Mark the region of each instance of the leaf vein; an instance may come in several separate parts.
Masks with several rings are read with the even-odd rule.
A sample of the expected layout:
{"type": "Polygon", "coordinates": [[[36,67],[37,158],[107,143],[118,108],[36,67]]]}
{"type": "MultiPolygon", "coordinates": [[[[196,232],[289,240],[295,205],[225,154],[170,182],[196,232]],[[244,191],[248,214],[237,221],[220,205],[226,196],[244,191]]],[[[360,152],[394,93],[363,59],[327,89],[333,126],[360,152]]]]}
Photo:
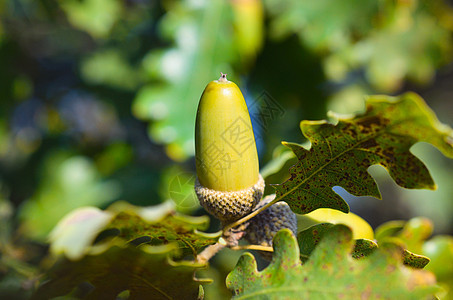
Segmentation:
{"type": "Polygon", "coordinates": [[[331,163],[348,152],[353,150],[357,148],[360,144],[369,140],[375,138],[383,133],[383,131],[379,131],[374,134],[371,135],[366,138],[359,140],[349,148],[346,149],[335,156],[327,162],[318,168],[312,173],[307,176],[298,184],[297,184],[292,188],[278,197],[274,200],[275,202],[282,199],[292,193],[302,185],[304,184],[310,179],[325,168],[331,163]]]}

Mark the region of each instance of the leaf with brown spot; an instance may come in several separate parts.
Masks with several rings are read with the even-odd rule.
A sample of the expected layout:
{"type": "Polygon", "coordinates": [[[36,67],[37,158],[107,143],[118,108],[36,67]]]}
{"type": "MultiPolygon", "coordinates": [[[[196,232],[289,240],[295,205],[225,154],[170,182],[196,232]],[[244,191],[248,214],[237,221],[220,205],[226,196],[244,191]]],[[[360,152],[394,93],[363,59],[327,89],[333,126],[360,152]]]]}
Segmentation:
{"type": "Polygon", "coordinates": [[[299,249],[297,241],[293,234],[288,230],[281,230],[274,238],[274,254],[272,262],[263,271],[258,271],[256,261],[249,252],[242,255],[235,268],[227,277],[227,286],[232,292],[235,299],[339,299],[361,299],[365,297],[371,299],[423,299],[432,298],[439,289],[435,284],[435,278],[430,272],[409,268],[402,264],[403,249],[397,245],[389,243],[375,250],[365,259],[354,259],[350,254],[354,246],[351,230],[343,225],[335,225],[324,234],[323,238],[313,251],[306,263],[302,265],[299,256],[299,249]]]}
{"type": "Polygon", "coordinates": [[[211,234],[200,232],[207,229],[209,225],[209,216],[199,216],[195,217],[182,214],[176,212],[171,202],[167,202],[161,205],[158,211],[159,206],[145,207],[140,207],[134,206],[125,202],[118,202],[108,208],[108,211],[115,212],[115,216],[110,223],[105,228],[106,230],[113,229],[119,230],[118,236],[127,241],[131,242],[143,237],[149,238],[149,244],[154,245],[167,244],[173,242],[177,242],[179,250],[182,250],[182,255],[195,255],[203,248],[209,245],[216,243],[220,236],[220,232],[211,234]]]}
{"type": "Polygon", "coordinates": [[[403,255],[403,263],[408,266],[414,268],[422,269],[431,261],[428,257],[421,255],[416,254],[411,252],[407,250],[404,250],[403,255]]]}
{"type": "Polygon", "coordinates": [[[367,108],[365,113],[348,119],[340,119],[335,126],[324,121],[302,121],[300,126],[303,134],[312,144],[308,150],[298,144],[282,142],[296,154],[298,161],[290,170],[291,178],[276,187],[277,199],[286,201],[294,212],[304,214],[319,208],[331,208],[346,212],[350,211],[347,203],[331,189],[339,185],[355,196],[370,196],[381,198],[377,185],[367,170],[372,165],[378,164],[384,166],[397,184],[406,188],[418,188],[435,189],[435,185],[428,170],[422,162],[409,151],[416,142],[426,142],[436,146],[445,156],[453,158],[453,130],[440,122],[421,97],[413,93],[406,93],[399,97],[372,96],[367,99],[367,108]]]}
{"type": "Polygon", "coordinates": [[[193,260],[174,260],[188,254],[196,255],[203,247],[217,242],[219,234],[208,234],[197,231],[207,229],[209,217],[192,217],[176,213],[172,202],[167,202],[160,205],[147,207],[138,207],[122,202],[118,202],[103,211],[93,207],[79,208],[62,219],[53,231],[51,236],[50,251],[53,256],[48,262],[56,261],[54,265],[47,266],[46,274],[32,299],[49,299],[59,296],[72,296],[87,299],[114,299],[121,293],[128,290],[130,299],[194,299],[198,297],[200,282],[194,276],[195,271],[206,267],[206,263],[198,263],[193,260]]]}
{"type": "MultiPolygon", "coordinates": [[[[316,247],[320,242],[326,233],[334,227],[334,224],[328,223],[321,223],[312,226],[298,233],[297,238],[298,243],[300,250],[302,260],[305,262],[307,257],[309,257],[316,247]]],[[[371,240],[365,239],[357,239],[352,250],[351,255],[354,258],[358,259],[369,255],[378,247],[376,243],[371,240]]]]}

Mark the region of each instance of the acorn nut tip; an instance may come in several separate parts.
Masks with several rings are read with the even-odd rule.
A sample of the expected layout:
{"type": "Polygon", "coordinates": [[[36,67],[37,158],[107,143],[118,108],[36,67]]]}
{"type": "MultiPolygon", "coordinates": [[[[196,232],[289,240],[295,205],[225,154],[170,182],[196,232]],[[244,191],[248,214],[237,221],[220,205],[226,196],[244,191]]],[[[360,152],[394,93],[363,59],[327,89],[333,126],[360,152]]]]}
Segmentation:
{"type": "Polygon", "coordinates": [[[237,85],[226,78],[226,74],[221,73],[221,77],[217,80],[211,81],[206,87],[200,99],[197,114],[195,129],[195,143],[197,178],[195,190],[201,204],[207,211],[225,223],[234,221],[251,212],[261,198],[264,190],[264,181],[260,175],[257,151],[250,116],[243,96],[237,85]]]}

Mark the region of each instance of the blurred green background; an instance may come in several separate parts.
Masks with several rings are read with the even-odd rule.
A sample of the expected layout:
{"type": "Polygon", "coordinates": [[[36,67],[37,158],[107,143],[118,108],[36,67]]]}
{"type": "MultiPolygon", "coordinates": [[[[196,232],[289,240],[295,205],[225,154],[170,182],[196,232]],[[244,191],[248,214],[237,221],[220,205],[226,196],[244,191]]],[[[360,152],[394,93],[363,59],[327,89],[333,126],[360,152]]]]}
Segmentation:
{"type": "MultiPolygon", "coordinates": [[[[298,125],[302,119],[325,119],[329,110],[349,114],[363,111],[365,95],[382,93],[394,95],[410,90],[420,93],[444,123],[453,124],[453,1],[435,0],[197,0],[175,1],[131,0],[2,0],[0,4],[0,223],[0,296],[27,286],[16,278],[33,274],[46,252],[47,235],[60,218],[75,208],[88,205],[104,208],[116,200],[124,200],[136,205],[153,205],[168,199],[174,200],[182,213],[204,214],[193,194],[194,171],[194,125],[198,100],[206,84],[223,72],[242,89],[251,113],[262,167],[268,183],[282,183],[295,158],[280,145],[281,140],[303,142],[298,125]]],[[[438,186],[438,191],[412,191],[399,188],[381,167],[371,167],[383,195],[383,201],[353,197],[340,188],[335,190],[347,199],[352,210],[364,218],[374,227],[386,221],[423,215],[432,219],[437,233],[453,234],[453,164],[430,145],[418,144],[412,149],[427,165],[438,186]]],[[[226,254],[218,259],[217,267],[224,270],[222,259],[234,264],[235,259],[226,254]]],[[[213,220],[212,230],[218,230],[218,224],[213,220]]]]}

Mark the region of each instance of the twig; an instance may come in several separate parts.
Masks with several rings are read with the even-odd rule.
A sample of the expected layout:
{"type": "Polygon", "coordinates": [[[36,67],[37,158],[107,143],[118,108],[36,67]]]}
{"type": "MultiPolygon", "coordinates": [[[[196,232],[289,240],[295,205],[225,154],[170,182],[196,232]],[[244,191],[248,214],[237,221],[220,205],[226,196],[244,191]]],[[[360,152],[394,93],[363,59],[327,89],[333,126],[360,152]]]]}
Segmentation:
{"type": "Polygon", "coordinates": [[[216,254],[222,249],[227,246],[226,245],[225,243],[218,242],[215,244],[210,245],[203,250],[197,257],[197,261],[201,263],[205,263],[207,262],[216,254]]]}
{"type": "Polygon", "coordinates": [[[262,251],[273,252],[273,247],[268,246],[254,245],[241,245],[243,246],[238,246],[230,247],[230,249],[235,250],[257,250],[262,251]]]}

